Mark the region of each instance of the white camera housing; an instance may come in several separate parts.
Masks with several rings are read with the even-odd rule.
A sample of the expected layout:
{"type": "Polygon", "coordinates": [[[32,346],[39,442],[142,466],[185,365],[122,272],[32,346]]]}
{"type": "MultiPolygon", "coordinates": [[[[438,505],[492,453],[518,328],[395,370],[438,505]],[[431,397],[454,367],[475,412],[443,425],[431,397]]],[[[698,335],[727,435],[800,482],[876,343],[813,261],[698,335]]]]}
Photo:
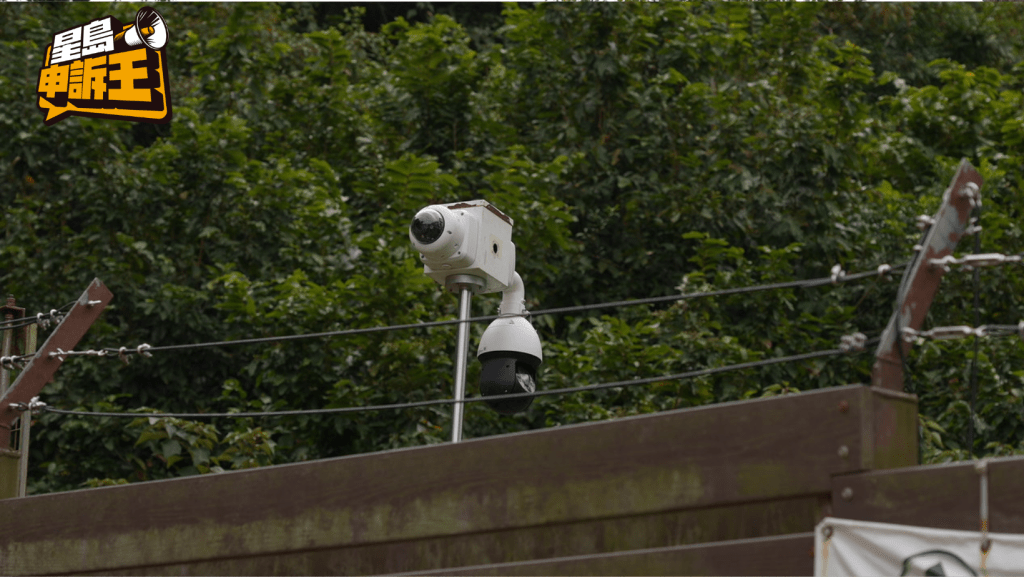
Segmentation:
{"type": "MultiPolygon", "coordinates": [[[[481,361],[480,390],[484,397],[530,393],[536,392],[538,378],[537,373],[543,360],[542,345],[538,334],[528,319],[521,315],[526,315],[523,280],[518,273],[514,273],[512,283],[504,292],[498,318],[491,322],[480,339],[477,357],[481,361]]],[[[526,410],[532,403],[534,397],[526,396],[521,398],[509,398],[487,402],[495,410],[504,414],[515,414],[526,410]]]]}
{"type": "Polygon", "coordinates": [[[452,275],[470,275],[483,280],[483,286],[475,291],[480,294],[504,291],[511,283],[515,268],[515,246],[511,240],[513,220],[484,199],[464,202],[431,205],[420,210],[416,215],[410,228],[409,237],[415,249],[420,253],[426,275],[443,286],[452,275]]]}
{"type": "Polygon", "coordinates": [[[538,333],[526,318],[519,316],[511,316],[498,318],[491,322],[481,337],[478,350],[478,357],[490,352],[514,352],[524,354],[536,360],[538,366],[543,358],[541,342],[538,333]]]}

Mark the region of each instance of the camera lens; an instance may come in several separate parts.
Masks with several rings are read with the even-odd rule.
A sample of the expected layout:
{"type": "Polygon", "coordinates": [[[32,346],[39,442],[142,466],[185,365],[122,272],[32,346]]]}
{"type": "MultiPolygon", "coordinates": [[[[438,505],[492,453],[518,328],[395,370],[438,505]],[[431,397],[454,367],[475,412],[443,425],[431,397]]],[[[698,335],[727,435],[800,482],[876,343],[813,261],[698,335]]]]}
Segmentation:
{"type": "Polygon", "coordinates": [[[410,230],[415,239],[421,243],[426,244],[430,244],[438,240],[441,236],[445,227],[445,222],[443,217],[438,211],[431,209],[423,209],[415,215],[410,230]]]}
{"type": "MultiPolygon", "coordinates": [[[[532,393],[537,389],[536,372],[534,366],[520,357],[516,352],[487,353],[488,359],[480,358],[483,362],[480,379],[480,390],[483,397],[523,393],[532,393]]],[[[510,415],[524,411],[533,403],[533,396],[522,398],[510,398],[486,402],[499,413],[510,415]]]]}

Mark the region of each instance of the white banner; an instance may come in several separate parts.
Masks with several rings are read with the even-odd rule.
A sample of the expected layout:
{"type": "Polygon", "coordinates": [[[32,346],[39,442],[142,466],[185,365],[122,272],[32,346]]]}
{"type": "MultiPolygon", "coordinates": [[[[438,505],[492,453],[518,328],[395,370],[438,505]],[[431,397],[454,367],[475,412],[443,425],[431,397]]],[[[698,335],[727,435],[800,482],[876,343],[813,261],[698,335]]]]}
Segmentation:
{"type": "Polygon", "coordinates": [[[1024,535],[992,533],[986,534],[991,543],[987,553],[982,552],[982,532],[937,529],[913,526],[850,520],[827,517],[815,529],[815,577],[823,577],[900,575],[931,576],[999,576],[1024,575],[1024,535]]]}

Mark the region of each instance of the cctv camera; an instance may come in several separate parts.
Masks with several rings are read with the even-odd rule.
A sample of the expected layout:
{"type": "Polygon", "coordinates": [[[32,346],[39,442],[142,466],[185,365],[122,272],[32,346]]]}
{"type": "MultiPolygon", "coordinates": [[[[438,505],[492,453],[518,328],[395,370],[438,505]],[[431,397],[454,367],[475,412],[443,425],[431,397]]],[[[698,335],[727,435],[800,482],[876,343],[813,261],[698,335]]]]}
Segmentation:
{"type": "MultiPolygon", "coordinates": [[[[521,393],[533,393],[537,387],[537,371],[543,359],[541,343],[538,334],[529,321],[521,315],[525,312],[523,283],[519,273],[514,273],[512,283],[504,293],[498,319],[492,322],[481,337],[477,358],[481,361],[480,390],[483,397],[521,393]]],[[[511,398],[487,402],[493,409],[504,414],[512,414],[524,411],[532,404],[533,396],[521,398],[511,398]]]]}
{"type": "Polygon", "coordinates": [[[442,263],[446,261],[450,263],[466,259],[466,248],[464,242],[467,230],[471,225],[443,205],[432,205],[420,210],[415,216],[410,227],[410,239],[415,247],[421,254],[424,261],[442,263]]]}
{"type": "Polygon", "coordinates": [[[424,272],[440,284],[445,285],[448,278],[457,275],[468,275],[481,279],[479,294],[502,291],[510,284],[515,268],[515,245],[511,242],[512,220],[484,199],[440,205],[430,205],[416,213],[409,228],[409,238],[424,264],[424,272]]]}

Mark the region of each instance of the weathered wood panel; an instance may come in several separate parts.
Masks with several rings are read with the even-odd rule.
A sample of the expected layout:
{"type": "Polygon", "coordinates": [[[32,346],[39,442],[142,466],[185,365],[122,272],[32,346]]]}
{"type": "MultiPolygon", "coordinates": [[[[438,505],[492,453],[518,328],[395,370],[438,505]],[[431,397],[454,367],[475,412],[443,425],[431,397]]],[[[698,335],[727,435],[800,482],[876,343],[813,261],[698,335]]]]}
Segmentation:
{"type": "Polygon", "coordinates": [[[410,574],[415,575],[671,575],[793,576],[813,574],[814,533],[805,532],[790,535],[658,548],[634,551],[622,551],[589,556],[576,556],[511,563],[486,565],[410,574]]]}
{"type": "Polygon", "coordinates": [[[862,415],[865,431],[871,430],[871,434],[864,434],[865,443],[871,443],[862,452],[862,469],[873,470],[904,467],[916,464],[918,459],[917,410],[917,401],[916,396],[880,388],[873,388],[873,396],[869,414],[866,410],[862,415]]]}
{"type": "Polygon", "coordinates": [[[574,555],[597,554],[610,550],[636,550],[654,546],[700,543],[726,539],[788,534],[807,530],[830,513],[830,495],[792,498],[633,516],[573,522],[415,540],[277,553],[156,566],[101,571],[100,574],[198,575],[244,574],[249,575],[325,575],[395,573],[410,571],[420,567],[461,567],[491,562],[495,559],[530,559],[560,557],[571,551],[574,555]]]}
{"type": "MultiPolygon", "coordinates": [[[[971,531],[980,531],[980,477],[975,471],[973,462],[911,467],[898,470],[876,471],[850,475],[839,475],[833,481],[833,510],[836,517],[851,519],[971,531]],[[843,492],[849,488],[849,499],[843,498],[843,492]]],[[[1024,457],[990,459],[988,466],[990,531],[1006,533],[1024,533],[1024,457]]]]}
{"type": "Polygon", "coordinates": [[[19,471],[18,467],[20,458],[20,453],[7,448],[0,447],[0,499],[16,497],[18,493],[19,471]]]}
{"type": "Polygon", "coordinates": [[[400,450],[221,474],[0,501],[0,519],[22,519],[17,528],[0,521],[0,573],[164,572],[212,574],[364,573],[419,570],[674,545],[693,540],[723,540],[757,535],[756,531],[808,531],[821,515],[822,498],[832,490],[831,476],[872,467],[890,446],[908,447],[916,441],[916,413],[901,408],[912,400],[854,385],[777,398],[731,403],[427,447],[400,450]],[[884,442],[875,439],[875,414],[894,405],[894,435],[884,442]],[[744,526],[744,509],[752,520],[744,526]]]}

